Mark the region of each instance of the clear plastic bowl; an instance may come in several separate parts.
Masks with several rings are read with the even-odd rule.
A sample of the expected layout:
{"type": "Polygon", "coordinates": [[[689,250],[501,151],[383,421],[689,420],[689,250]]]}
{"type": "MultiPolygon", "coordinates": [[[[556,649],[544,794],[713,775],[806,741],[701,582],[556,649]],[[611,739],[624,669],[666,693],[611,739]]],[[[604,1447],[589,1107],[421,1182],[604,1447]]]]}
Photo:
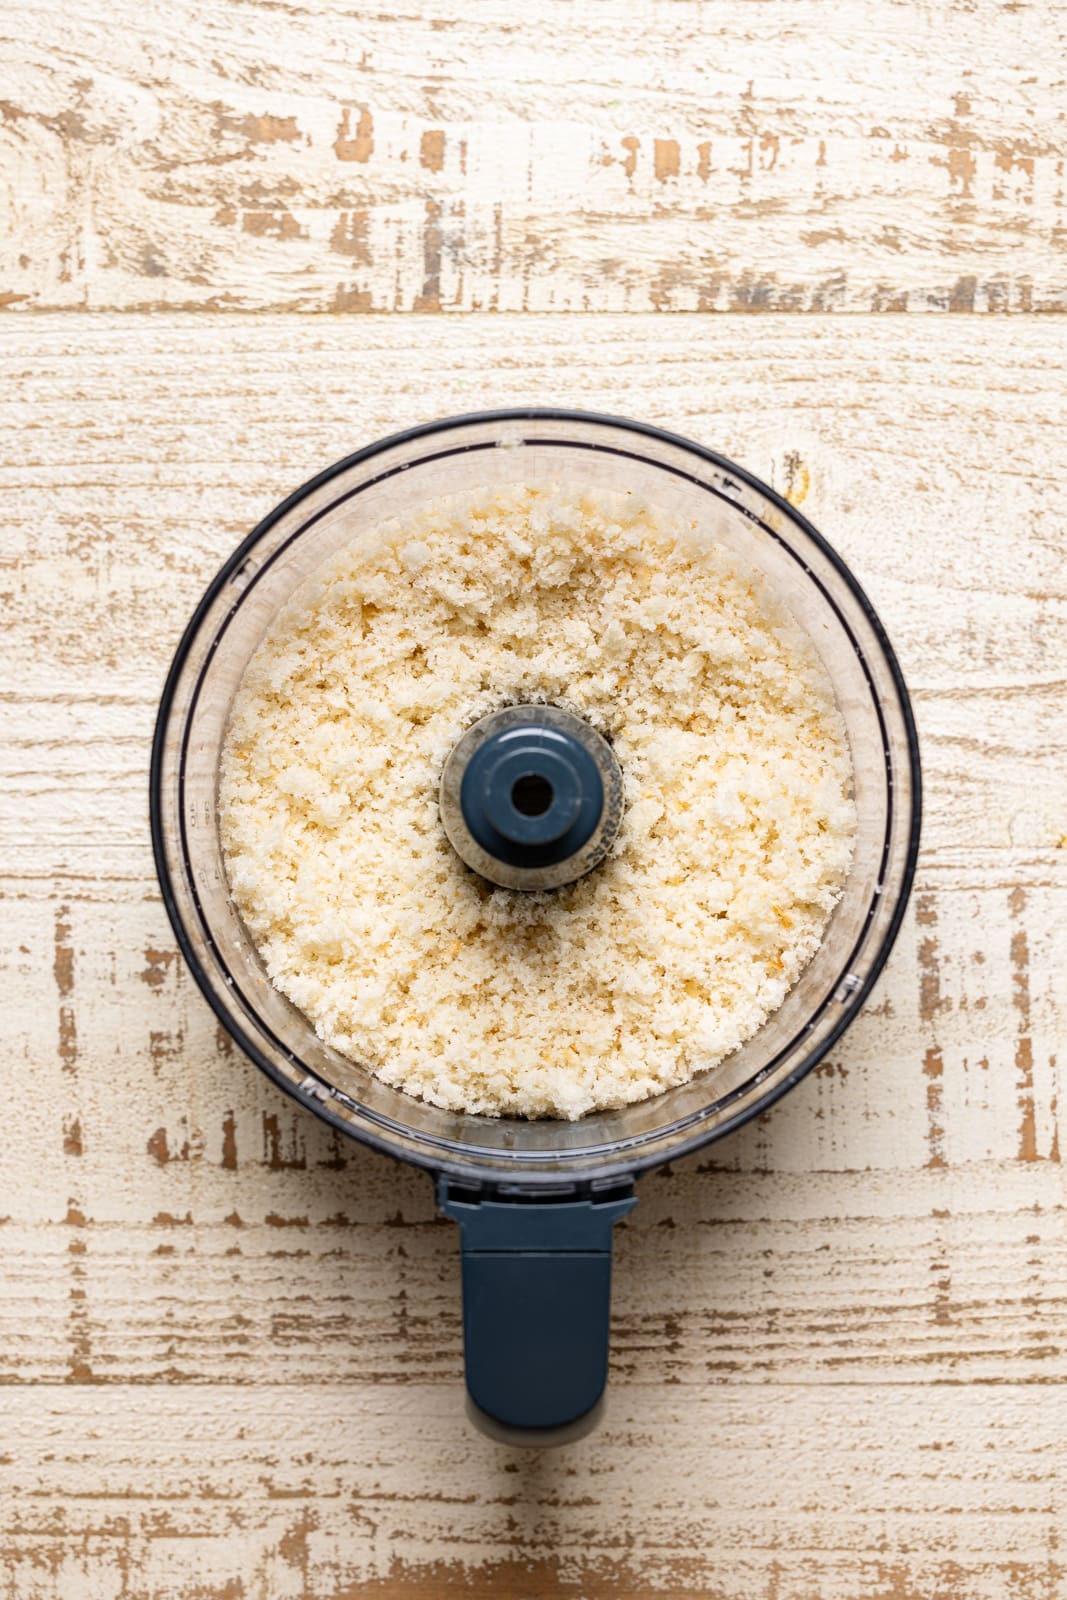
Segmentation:
{"type": "Polygon", "coordinates": [[[181,642],[162,697],[150,776],[153,841],[165,902],[186,960],[219,1019],[256,1064],[286,1091],[347,1134],[446,1177],[506,1194],[606,1189],[727,1133],[774,1102],[803,1077],[838,1040],[876,980],[898,929],[915,868],[920,810],[920,774],[914,725],[901,673],[877,616],[845,564],[801,515],[751,475],[695,443],[637,423],[590,414],[535,410],[476,414],[418,427],[359,451],[305,485],[268,516],[232,555],[208,589],[181,642]],[[404,517],[445,492],[518,481],[634,490],[665,513],[691,520],[766,578],[810,636],[832,679],[851,745],[859,826],[853,867],[818,952],[784,1002],[754,1037],[715,1069],[643,1103],[570,1122],[483,1118],[437,1109],[386,1085],[318,1040],[306,1018],[272,986],[230,898],[219,842],[216,799],[220,751],[230,705],[248,660],[279,607],[317,564],[384,518],[404,517]]]}

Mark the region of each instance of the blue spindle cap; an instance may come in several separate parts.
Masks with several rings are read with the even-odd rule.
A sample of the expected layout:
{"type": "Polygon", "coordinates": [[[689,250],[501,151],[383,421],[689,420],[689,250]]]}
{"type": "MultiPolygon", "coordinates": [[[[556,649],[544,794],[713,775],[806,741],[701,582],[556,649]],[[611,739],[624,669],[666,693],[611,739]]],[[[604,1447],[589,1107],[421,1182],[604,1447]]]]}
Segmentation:
{"type": "Polygon", "coordinates": [[[604,786],[595,760],[575,737],[562,729],[532,724],[502,730],[488,737],[469,760],[460,790],[460,804],[469,832],[489,854],[514,866],[545,866],[572,856],[589,840],[598,825],[604,805],[604,786]]]}
{"type": "Polygon", "coordinates": [[[622,812],[622,777],[612,751],[601,735],[576,714],[551,706],[523,705],[503,708],[469,729],[449,756],[442,776],[440,800],[442,822],[449,840],[466,863],[494,883],[511,888],[539,889],[557,887],[583,875],[603,859],[617,834],[622,812]]]}

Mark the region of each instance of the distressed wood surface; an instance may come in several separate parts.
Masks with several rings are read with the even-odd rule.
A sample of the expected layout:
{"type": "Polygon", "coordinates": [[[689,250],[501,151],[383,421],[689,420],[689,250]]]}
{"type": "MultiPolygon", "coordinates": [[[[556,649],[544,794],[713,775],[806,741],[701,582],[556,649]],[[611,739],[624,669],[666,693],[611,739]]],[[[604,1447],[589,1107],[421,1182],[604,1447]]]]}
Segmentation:
{"type": "Polygon", "coordinates": [[[0,330],[4,742],[0,750],[0,956],[8,1108],[0,1127],[0,1594],[7,1600],[376,1600],[380,1597],[710,1597],[714,1600],[1062,1600],[1067,1591],[1067,1236],[1058,1093],[1067,955],[1067,563],[1067,319],[489,317],[456,319],[240,318],[202,315],[11,318],[0,330]],[[463,1419],[456,1234],[434,1215],[428,1180],[357,1149],[289,1105],[222,1038],[178,958],[151,871],[145,769],[154,707],[173,645],[202,587],[247,527],[305,476],[368,439],[435,413],[547,399],[654,419],[718,446],[801,502],[862,577],[898,645],[920,720],[930,804],[914,905],[881,986],[837,1053],[773,1112],[726,1143],[643,1182],[641,1206],[618,1232],[610,1410],[600,1433],[565,1450],[531,1456],[488,1443],[463,1419]]]}
{"type": "Polygon", "coordinates": [[[856,0],[832,9],[810,0],[454,0],[442,5],[334,5],[322,0],[63,0],[8,0],[0,23],[0,303],[24,307],[368,310],[907,310],[1067,310],[1067,202],[1065,198],[1067,10],[1062,0],[856,0]]]}

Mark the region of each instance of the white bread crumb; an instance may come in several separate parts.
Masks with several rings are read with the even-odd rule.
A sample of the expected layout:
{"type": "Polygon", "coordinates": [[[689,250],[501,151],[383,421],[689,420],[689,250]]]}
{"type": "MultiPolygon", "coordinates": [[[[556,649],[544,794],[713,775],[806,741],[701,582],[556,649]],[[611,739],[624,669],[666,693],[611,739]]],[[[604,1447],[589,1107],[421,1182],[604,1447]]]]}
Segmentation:
{"type": "Polygon", "coordinates": [[[737,570],[720,550],[626,497],[514,489],[452,496],[345,549],[306,581],[278,615],[251,660],[232,707],[219,775],[221,836],[233,897],[275,985],[305,1013],[322,1039],[390,1083],[437,1106],[489,1115],[572,1118],[645,1099],[713,1067],[762,1026],[814,953],[850,865],[855,827],[849,751],[829,680],[808,639],[752,573],[737,570]],[[507,702],[548,701],[580,713],[612,741],[625,776],[627,811],[611,857],[581,881],[543,894],[495,888],[466,869],[445,839],[436,798],[444,758],[471,722],[507,702]]]}

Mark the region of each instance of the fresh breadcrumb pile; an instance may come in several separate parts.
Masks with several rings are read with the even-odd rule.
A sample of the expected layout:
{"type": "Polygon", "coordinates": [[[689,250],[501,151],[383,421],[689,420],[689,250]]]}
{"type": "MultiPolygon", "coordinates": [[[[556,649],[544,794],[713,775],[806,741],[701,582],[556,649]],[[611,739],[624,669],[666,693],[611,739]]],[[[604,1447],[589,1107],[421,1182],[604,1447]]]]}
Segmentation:
{"type": "Polygon", "coordinates": [[[307,1015],[322,1039],[393,1085],[439,1106],[483,1114],[567,1118],[643,1100],[716,1065],[775,1011],[816,949],[850,864],[855,823],[848,744],[825,670],[791,616],[692,525],[671,524],[626,494],[585,496],[515,487],[439,499],[417,520],[382,524],[315,572],[278,615],[251,661],[232,707],[220,772],[221,835],[233,895],[275,985],[307,1015]],[[447,841],[438,816],[438,783],[448,751],[476,719],[508,702],[547,702],[579,712],[612,741],[626,779],[626,813],[612,856],[588,876],[559,890],[533,893],[493,887],[463,865],[447,841]]]}

